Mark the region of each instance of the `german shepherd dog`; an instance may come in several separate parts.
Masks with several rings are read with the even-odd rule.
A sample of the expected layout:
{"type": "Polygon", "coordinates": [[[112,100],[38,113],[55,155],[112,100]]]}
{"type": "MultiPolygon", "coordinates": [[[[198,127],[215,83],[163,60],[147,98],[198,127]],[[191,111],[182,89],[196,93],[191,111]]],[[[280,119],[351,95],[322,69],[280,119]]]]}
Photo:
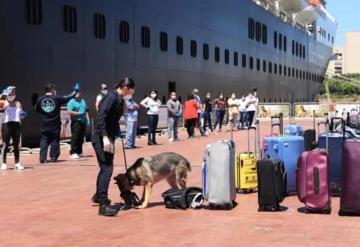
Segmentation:
{"type": "Polygon", "coordinates": [[[135,208],[144,209],[148,205],[153,185],[161,180],[166,179],[169,184],[172,188],[178,188],[179,185],[182,189],[186,187],[187,173],[191,171],[191,167],[189,161],[182,156],[171,152],[167,152],[166,153],[162,153],[153,156],[140,158],[129,168],[125,174],[119,174],[114,178],[120,189],[121,193],[132,190],[134,186],[144,186],[143,194],[140,202],[141,204],[135,208]]]}

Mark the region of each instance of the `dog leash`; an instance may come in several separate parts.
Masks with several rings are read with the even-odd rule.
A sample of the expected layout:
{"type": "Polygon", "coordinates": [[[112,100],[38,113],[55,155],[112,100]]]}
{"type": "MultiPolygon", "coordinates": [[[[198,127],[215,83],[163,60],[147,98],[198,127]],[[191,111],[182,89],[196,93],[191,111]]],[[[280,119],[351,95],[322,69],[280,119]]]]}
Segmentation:
{"type": "Polygon", "coordinates": [[[126,172],[128,169],[127,165],[126,152],[124,144],[123,136],[121,132],[121,128],[120,131],[120,137],[122,144],[123,153],[124,159],[124,161],[126,172]]]}

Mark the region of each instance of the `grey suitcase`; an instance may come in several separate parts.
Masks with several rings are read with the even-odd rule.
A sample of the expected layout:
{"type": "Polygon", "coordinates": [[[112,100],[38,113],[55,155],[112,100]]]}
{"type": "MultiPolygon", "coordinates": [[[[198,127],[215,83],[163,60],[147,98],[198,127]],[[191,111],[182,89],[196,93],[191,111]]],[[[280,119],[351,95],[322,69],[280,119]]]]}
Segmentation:
{"type": "Polygon", "coordinates": [[[207,145],[205,152],[205,161],[206,167],[205,178],[205,196],[209,204],[209,207],[214,209],[218,208],[227,209],[231,209],[234,205],[236,197],[235,178],[234,164],[235,162],[235,146],[233,141],[226,140],[224,141],[220,141],[207,145]]]}

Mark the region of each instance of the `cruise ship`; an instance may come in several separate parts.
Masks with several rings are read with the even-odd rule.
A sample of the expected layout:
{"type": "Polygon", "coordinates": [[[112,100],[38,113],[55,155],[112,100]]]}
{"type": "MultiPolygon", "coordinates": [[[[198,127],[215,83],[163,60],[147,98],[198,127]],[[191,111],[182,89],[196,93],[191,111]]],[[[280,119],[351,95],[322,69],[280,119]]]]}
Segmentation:
{"type": "Polygon", "coordinates": [[[326,2],[321,0],[151,0],[13,0],[0,2],[0,84],[2,88],[6,85],[13,85],[17,87],[17,94],[29,116],[23,124],[23,143],[26,145],[37,141],[39,137],[40,118],[33,108],[34,103],[39,96],[44,93],[44,85],[49,82],[55,83],[59,94],[69,93],[74,82],[81,82],[83,94],[89,105],[91,116],[95,114],[94,101],[101,82],[111,85],[116,81],[126,76],[134,79],[137,85],[135,98],[139,101],[152,89],[157,89],[161,100],[165,103],[170,91],[176,90],[182,102],[193,88],[198,88],[202,96],[209,91],[214,96],[220,91],[227,95],[233,92],[239,95],[257,87],[260,102],[296,102],[313,101],[323,80],[334,42],[337,25],[335,20],[326,9],[326,2]]]}

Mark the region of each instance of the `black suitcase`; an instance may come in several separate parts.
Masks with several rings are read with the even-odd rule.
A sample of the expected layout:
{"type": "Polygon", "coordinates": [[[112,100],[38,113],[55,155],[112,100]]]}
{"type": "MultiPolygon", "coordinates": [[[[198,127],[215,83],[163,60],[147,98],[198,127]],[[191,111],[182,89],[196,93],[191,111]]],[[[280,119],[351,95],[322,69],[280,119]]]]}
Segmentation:
{"type": "Polygon", "coordinates": [[[284,164],[282,160],[276,159],[265,159],[257,161],[258,186],[258,201],[259,207],[258,211],[280,211],[280,204],[286,196],[287,186],[287,177],[284,164]]]}
{"type": "Polygon", "coordinates": [[[303,136],[304,136],[305,144],[305,151],[311,151],[317,148],[316,137],[316,131],[315,127],[316,119],[315,110],[313,113],[313,129],[309,129],[305,130],[303,136]]]}

